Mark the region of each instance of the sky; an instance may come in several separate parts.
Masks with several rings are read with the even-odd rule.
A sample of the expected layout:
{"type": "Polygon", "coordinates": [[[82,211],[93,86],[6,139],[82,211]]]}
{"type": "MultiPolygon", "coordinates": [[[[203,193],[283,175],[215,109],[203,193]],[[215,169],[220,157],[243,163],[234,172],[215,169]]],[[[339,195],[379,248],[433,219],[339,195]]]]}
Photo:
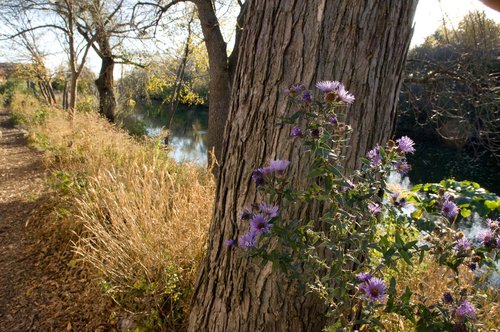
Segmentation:
{"type": "Polygon", "coordinates": [[[458,23],[468,12],[477,10],[484,11],[488,17],[500,24],[500,13],[486,6],[478,0],[420,0],[416,12],[414,20],[415,28],[411,46],[415,46],[423,43],[426,37],[432,34],[441,24],[444,16],[447,23],[455,27],[456,27],[458,23]]]}
{"type": "MultiPolygon", "coordinates": [[[[484,5],[478,0],[420,0],[416,12],[414,22],[414,31],[411,48],[424,42],[425,38],[433,33],[443,23],[443,15],[447,24],[456,27],[461,18],[466,15],[469,11],[480,10],[484,10],[488,17],[500,24],[500,13],[484,5]]],[[[54,69],[65,60],[65,54],[62,52],[56,52],[47,60],[49,68],[54,69]]],[[[100,64],[99,58],[95,54],[91,54],[87,63],[96,74],[99,70],[100,64]]],[[[0,62],[14,61],[5,50],[5,46],[0,45],[0,62]]],[[[115,77],[119,78],[122,71],[121,66],[117,66],[115,70],[115,77]]],[[[49,45],[54,43],[48,41],[49,45]]]]}

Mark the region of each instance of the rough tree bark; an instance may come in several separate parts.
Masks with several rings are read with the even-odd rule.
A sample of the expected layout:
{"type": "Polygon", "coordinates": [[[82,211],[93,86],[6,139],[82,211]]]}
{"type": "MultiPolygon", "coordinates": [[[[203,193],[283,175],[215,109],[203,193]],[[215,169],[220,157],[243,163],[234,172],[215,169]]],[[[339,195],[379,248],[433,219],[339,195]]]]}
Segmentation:
{"type": "Polygon", "coordinates": [[[116,101],[114,91],[114,80],[113,76],[114,64],[115,63],[113,57],[102,57],[101,60],[101,67],[99,75],[95,82],[98,91],[99,97],[99,112],[107,118],[110,122],[114,122],[114,119],[116,107],[116,101]]]}
{"type": "MultiPolygon", "coordinates": [[[[211,0],[195,0],[194,2],[197,8],[207,51],[209,60],[209,73],[210,77],[209,88],[209,117],[207,143],[209,162],[210,166],[213,156],[218,163],[221,159],[222,145],[222,134],[223,134],[229,109],[231,93],[231,83],[227,51],[227,47],[221,32],[214,8],[211,0]]],[[[217,175],[219,167],[215,167],[213,172],[217,175]]]]}
{"type": "MultiPolygon", "coordinates": [[[[278,127],[274,124],[289,111],[286,96],[281,92],[284,88],[300,81],[311,88],[318,80],[341,80],[356,97],[355,103],[351,106],[349,123],[353,126],[354,132],[346,161],[347,167],[355,167],[358,157],[363,155],[378,142],[384,143],[392,133],[403,68],[412,32],[411,26],[417,0],[341,0],[337,1],[315,0],[263,1],[249,0],[247,4],[250,15],[246,16],[241,42],[222,154],[223,158],[218,180],[214,214],[209,236],[207,253],[202,266],[194,293],[189,327],[190,331],[319,331],[326,325],[325,308],[319,300],[305,293],[297,284],[274,272],[270,265],[261,266],[248,259],[241,250],[224,247],[224,240],[238,238],[238,215],[244,206],[256,201],[256,189],[250,177],[252,170],[274,159],[288,159],[292,162],[287,172],[288,176],[298,183],[304,176],[308,165],[304,152],[290,137],[290,126],[278,127]]],[[[304,216],[315,212],[311,206],[304,206],[288,212],[304,216]]]]}

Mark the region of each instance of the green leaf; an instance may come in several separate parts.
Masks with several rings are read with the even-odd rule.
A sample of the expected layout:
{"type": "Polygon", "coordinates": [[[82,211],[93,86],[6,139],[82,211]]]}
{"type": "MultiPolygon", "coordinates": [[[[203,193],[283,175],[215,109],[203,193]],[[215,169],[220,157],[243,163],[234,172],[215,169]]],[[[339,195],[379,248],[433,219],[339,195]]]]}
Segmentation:
{"type": "Polygon", "coordinates": [[[460,214],[463,218],[466,218],[470,216],[471,215],[471,211],[470,209],[462,208],[461,207],[460,214]]]}
{"type": "Polygon", "coordinates": [[[324,170],[321,168],[316,168],[312,170],[311,169],[311,173],[310,171],[307,176],[310,178],[316,177],[324,174],[324,170]]]}
{"type": "Polygon", "coordinates": [[[408,305],[410,303],[410,299],[412,295],[413,294],[408,286],[407,286],[404,293],[401,297],[401,301],[406,305],[408,305]]]}
{"type": "Polygon", "coordinates": [[[426,251],[422,250],[420,252],[419,260],[419,264],[421,264],[425,256],[425,252],[426,251]]]}
{"type": "Polygon", "coordinates": [[[492,210],[500,209],[500,200],[486,200],[484,203],[484,204],[488,209],[494,211],[492,210]]]}
{"type": "Polygon", "coordinates": [[[411,214],[412,219],[421,219],[422,217],[423,211],[422,209],[418,209],[411,214]]]}
{"type": "Polygon", "coordinates": [[[402,249],[398,251],[399,252],[401,256],[408,265],[413,265],[412,261],[411,260],[411,256],[406,250],[402,249]]]}

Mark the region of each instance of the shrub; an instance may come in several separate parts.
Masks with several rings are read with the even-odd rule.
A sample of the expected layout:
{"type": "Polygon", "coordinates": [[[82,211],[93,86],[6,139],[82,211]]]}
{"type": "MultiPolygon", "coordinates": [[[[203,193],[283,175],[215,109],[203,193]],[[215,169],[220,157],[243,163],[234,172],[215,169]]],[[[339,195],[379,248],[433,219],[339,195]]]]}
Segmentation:
{"type": "Polygon", "coordinates": [[[85,95],[79,96],[76,106],[77,111],[80,112],[85,112],[87,113],[95,111],[98,107],[98,101],[96,97],[97,96],[86,94],[88,95],[85,95]]]}
{"type": "MultiPolygon", "coordinates": [[[[346,123],[348,104],[354,102],[354,98],[340,82],[324,81],[315,85],[323,94],[323,100],[314,100],[311,93],[302,85],[296,85],[287,90],[298,110],[292,115],[284,119],[282,123],[293,125],[290,136],[304,145],[312,160],[312,165],[308,174],[309,184],[304,188],[296,188],[286,174],[290,162],[286,160],[275,160],[265,167],[255,169],[251,175],[261,194],[261,201],[243,209],[241,216],[244,232],[238,239],[228,239],[225,244],[239,247],[250,255],[260,257],[263,263],[271,262],[284,273],[303,282],[328,305],[332,331],[363,330],[378,331],[394,317],[400,323],[418,331],[463,331],[471,327],[477,318],[486,316],[484,311],[496,307],[492,304],[485,306],[481,298],[487,292],[475,285],[485,285],[471,276],[475,270],[490,270],[499,257],[500,239],[499,221],[490,220],[488,229],[477,239],[469,239],[453,228],[462,208],[465,215],[475,206],[446,185],[453,181],[444,182],[429,204],[429,199],[423,199],[389,185],[387,178],[392,171],[405,175],[410,169],[405,157],[415,151],[414,142],[405,136],[384,146],[377,145],[361,160],[362,168],[348,173],[342,166],[343,156],[351,129],[346,123]],[[414,283],[397,282],[397,278],[405,280],[403,271],[424,275],[430,266],[435,273],[431,276],[442,288],[424,289],[416,288],[414,283]],[[305,221],[286,214],[287,207],[300,204],[321,207],[317,215],[310,214],[305,221]],[[435,297],[437,289],[442,292],[435,297]]],[[[499,198],[479,190],[478,202],[495,200],[494,209],[499,198]]],[[[468,197],[477,189],[472,185],[468,197]]]]}

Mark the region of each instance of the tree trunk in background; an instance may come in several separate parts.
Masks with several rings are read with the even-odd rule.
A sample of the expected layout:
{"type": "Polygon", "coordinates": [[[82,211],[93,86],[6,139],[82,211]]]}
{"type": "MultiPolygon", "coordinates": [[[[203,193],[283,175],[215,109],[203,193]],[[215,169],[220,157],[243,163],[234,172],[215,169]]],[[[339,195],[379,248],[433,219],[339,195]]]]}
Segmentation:
{"type": "MultiPolygon", "coordinates": [[[[238,215],[244,206],[256,201],[256,189],[251,180],[252,170],[275,158],[292,160],[286,174],[299,185],[307,172],[308,163],[302,148],[290,138],[290,126],[278,127],[274,124],[290,110],[282,89],[300,81],[311,89],[318,80],[341,80],[357,99],[351,107],[349,121],[354,131],[346,162],[349,168],[356,166],[358,157],[362,156],[378,142],[383,143],[389,138],[393,130],[404,61],[408,50],[412,31],[411,26],[417,0],[341,0],[337,1],[315,0],[263,1],[247,0],[247,15],[242,36],[222,154],[223,158],[218,180],[214,214],[209,236],[207,251],[194,292],[189,327],[191,331],[321,331],[327,321],[325,315],[326,307],[316,298],[308,294],[295,283],[274,272],[270,264],[262,266],[245,257],[243,250],[224,247],[224,240],[238,238],[238,215]]],[[[303,217],[314,214],[314,207],[303,206],[285,213],[303,217]]]]}
{"type": "Polygon", "coordinates": [[[50,81],[44,80],[45,79],[41,79],[38,81],[38,85],[41,93],[48,105],[56,105],[56,101],[54,92],[51,84],[50,81]]]}
{"type": "Polygon", "coordinates": [[[68,84],[67,80],[65,80],[62,97],[62,105],[64,110],[67,110],[68,108],[68,84]]]}
{"type": "Polygon", "coordinates": [[[114,81],[113,74],[114,66],[115,62],[112,56],[105,56],[101,58],[102,60],[99,76],[95,82],[99,95],[99,112],[107,118],[110,122],[114,122],[115,113],[116,107],[116,101],[114,91],[114,81]]]}
{"type": "Polygon", "coordinates": [[[54,90],[53,89],[52,84],[49,79],[46,83],[46,87],[49,95],[50,97],[50,104],[52,105],[56,105],[57,103],[54,90]]]}
{"type": "MultiPolygon", "coordinates": [[[[209,74],[210,78],[209,87],[209,117],[207,143],[209,166],[212,162],[212,151],[217,162],[220,162],[222,150],[222,140],[230,104],[231,90],[231,84],[228,61],[227,48],[221,32],[218,20],[216,16],[211,0],[195,0],[198,12],[209,60],[209,74]]],[[[215,166],[213,170],[217,177],[219,167],[215,166]]]]}
{"type": "Polygon", "coordinates": [[[69,101],[68,106],[69,108],[72,112],[76,110],[77,97],[78,89],[78,77],[79,73],[72,72],[71,74],[71,78],[69,96],[69,101]]]}

